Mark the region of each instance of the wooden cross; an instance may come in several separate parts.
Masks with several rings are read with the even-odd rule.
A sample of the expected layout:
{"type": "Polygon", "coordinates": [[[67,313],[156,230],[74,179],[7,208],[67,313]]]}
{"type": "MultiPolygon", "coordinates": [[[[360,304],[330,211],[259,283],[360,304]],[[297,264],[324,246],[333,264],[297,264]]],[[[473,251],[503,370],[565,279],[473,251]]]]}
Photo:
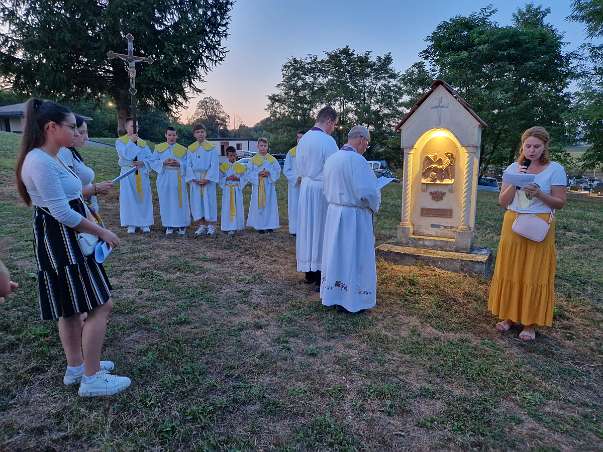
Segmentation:
{"type": "Polygon", "coordinates": [[[130,98],[130,114],[133,119],[133,131],[135,134],[137,130],[136,111],[136,92],[137,92],[135,84],[136,71],[135,64],[143,62],[153,63],[153,59],[149,57],[134,56],[134,44],[133,46],[134,37],[130,32],[126,36],[127,42],[127,54],[120,54],[112,51],[108,51],[107,56],[110,59],[120,59],[127,63],[127,68],[130,86],[129,88],[130,98]]]}
{"type": "Polygon", "coordinates": [[[437,125],[440,126],[441,124],[442,109],[447,109],[449,105],[445,105],[441,102],[443,102],[443,97],[441,96],[440,95],[438,104],[430,108],[436,110],[438,114],[438,121],[437,125]]]}

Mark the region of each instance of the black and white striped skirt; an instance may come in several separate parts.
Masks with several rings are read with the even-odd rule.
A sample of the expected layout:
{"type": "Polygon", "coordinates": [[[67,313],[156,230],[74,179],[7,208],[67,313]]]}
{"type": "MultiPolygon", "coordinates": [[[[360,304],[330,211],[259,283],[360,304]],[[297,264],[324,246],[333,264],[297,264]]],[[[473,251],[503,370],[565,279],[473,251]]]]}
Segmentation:
{"type": "MultiPolygon", "coordinates": [[[[38,269],[37,273],[40,311],[42,320],[55,320],[61,317],[68,317],[75,314],[89,312],[110,300],[112,288],[102,265],[96,262],[93,255],[87,257],[83,255],[76,239],[76,231],[59,222],[44,209],[34,206],[33,220],[34,246],[38,269]]],[[[85,216],[83,203],[78,199],[69,202],[72,208],[85,216]]]]}

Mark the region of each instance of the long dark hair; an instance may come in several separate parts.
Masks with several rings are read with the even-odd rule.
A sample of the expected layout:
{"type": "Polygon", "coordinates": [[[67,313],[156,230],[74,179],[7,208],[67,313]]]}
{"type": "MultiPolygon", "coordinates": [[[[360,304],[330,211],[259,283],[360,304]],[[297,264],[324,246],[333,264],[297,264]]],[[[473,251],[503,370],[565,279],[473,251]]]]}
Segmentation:
{"type": "MultiPolygon", "coordinates": [[[[74,147],[69,147],[69,149],[72,153],[73,155],[78,161],[83,163],[83,159],[81,155],[78,150],[74,147]]],[[[76,122],[76,126],[78,129],[86,122],[85,118],[80,115],[76,114],[75,115],[76,122]]]]}
{"type": "Polygon", "coordinates": [[[16,182],[18,191],[22,199],[27,205],[31,205],[31,199],[22,180],[21,173],[24,161],[27,155],[31,150],[44,144],[45,140],[45,136],[44,129],[47,123],[52,122],[59,124],[64,121],[71,112],[68,108],[53,102],[40,100],[41,99],[32,98],[27,101],[25,108],[25,123],[21,141],[20,150],[17,160],[15,172],[16,172],[16,182]]]}

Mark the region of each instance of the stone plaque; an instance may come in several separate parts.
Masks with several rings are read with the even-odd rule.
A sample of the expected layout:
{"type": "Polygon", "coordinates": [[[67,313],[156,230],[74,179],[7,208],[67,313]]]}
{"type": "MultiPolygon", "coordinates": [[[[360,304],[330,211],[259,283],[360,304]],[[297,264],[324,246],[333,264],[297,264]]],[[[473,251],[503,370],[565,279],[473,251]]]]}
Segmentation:
{"type": "Polygon", "coordinates": [[[446,218],[453,218],[453,210],[451,209],[424,208],[423,208],[422,207],[419,214],[423,217],[446,218]]]}

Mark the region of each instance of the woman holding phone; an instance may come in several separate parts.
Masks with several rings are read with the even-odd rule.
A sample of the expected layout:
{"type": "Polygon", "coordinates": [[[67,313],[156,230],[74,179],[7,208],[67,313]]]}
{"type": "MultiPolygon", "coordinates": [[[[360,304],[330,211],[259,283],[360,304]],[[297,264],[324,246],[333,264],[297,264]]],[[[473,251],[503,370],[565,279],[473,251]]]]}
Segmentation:
{"type": "Polygon", "coordinates": [[[502,320],[496,324],[497,331],[506,332],[516,324],[521,324],[523,328],[519,335],[520,340],[530,341],[535,339],[535,326],[552,326],[554,299],[554,282],[556,267],[555,231],[554,211],[562,208],[566,202],[566,185],[567,177],[563,166],[549,159],[550,136],[545,128],[536,126],[528,129],[522,134],[520,152],[517,160],[504,171],[534,174],[534,181],[521,189],[517,187],[503,183],[499,197],[499,204],[506,209],[497,254],[494,274],[490,287],[488,303],[488,309],[502,320]],[[547,235],[542,242],[534,242],[512,231],[512,226],[517,217],[523,214],[534,214],[546,221],[551,221],[547,235]]]}

